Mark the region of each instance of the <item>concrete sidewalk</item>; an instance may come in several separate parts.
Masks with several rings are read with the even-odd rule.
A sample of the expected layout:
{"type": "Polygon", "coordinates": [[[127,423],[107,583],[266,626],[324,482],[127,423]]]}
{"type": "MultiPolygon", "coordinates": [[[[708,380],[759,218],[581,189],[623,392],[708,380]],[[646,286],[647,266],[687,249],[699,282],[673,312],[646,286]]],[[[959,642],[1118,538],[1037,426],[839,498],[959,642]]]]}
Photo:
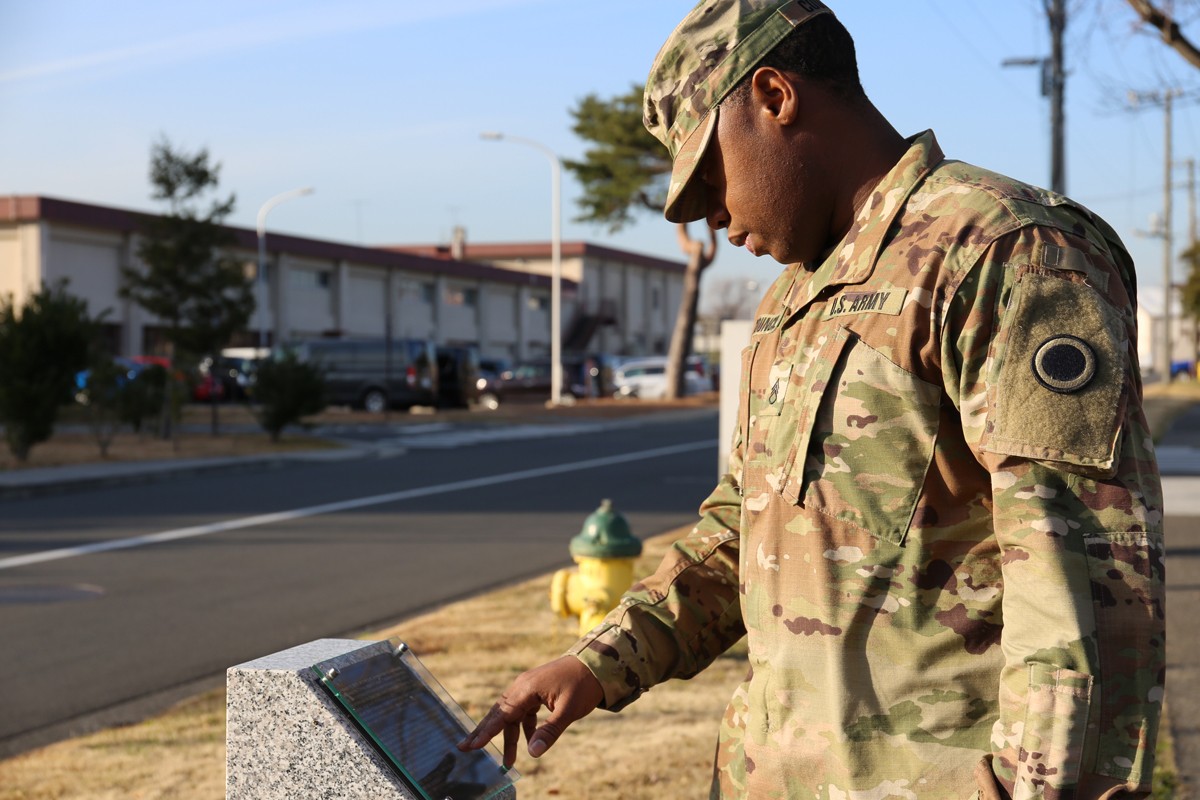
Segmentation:
{"type": "Polygon", "coordinates": [[[1200,679],[1200,627],[1194,624],[1193,617],[1200,612],[1200,407],[1192,407],[1176,418],[1156,449],[1162,474],[1166,517],[1167,585],[1167,700],[1181,787],[1176,797],[1200,797],[1200,718],[1200,692],[1196,688],[1200,679]]]}

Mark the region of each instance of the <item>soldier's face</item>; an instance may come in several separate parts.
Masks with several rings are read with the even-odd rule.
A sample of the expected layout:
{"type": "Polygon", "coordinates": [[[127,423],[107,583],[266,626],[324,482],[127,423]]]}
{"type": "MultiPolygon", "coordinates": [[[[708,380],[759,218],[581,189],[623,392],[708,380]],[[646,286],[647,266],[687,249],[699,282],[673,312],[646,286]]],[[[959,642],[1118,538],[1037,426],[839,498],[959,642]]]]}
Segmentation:
{"type": "Polygon", "coordinates": [[[818,170],[806,156],[805,135],[778,123],[770,107],[757,94],[742,103],[722,105],[716,130],[699,168],[708,206],[706,221],[714,230],[728,229],[728,240],[735,246],[743,246],[755,256],[769,255],[782,264],[814,261],[825,248],[830,228],[831,207],[818,170]]]}

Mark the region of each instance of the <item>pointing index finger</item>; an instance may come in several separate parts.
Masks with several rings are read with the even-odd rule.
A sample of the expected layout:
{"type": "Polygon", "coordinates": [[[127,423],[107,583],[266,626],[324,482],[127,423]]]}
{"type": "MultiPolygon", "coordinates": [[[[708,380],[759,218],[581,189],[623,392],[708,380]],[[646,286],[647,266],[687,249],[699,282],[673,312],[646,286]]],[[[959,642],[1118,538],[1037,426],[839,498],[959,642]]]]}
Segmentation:
{"type": "Polygon", "coordinates": [[[503,729],[503,714],[498,704],[495,704],[464,740],[457,745],[460,750],[472,750],[481,748],[503,729]]]}

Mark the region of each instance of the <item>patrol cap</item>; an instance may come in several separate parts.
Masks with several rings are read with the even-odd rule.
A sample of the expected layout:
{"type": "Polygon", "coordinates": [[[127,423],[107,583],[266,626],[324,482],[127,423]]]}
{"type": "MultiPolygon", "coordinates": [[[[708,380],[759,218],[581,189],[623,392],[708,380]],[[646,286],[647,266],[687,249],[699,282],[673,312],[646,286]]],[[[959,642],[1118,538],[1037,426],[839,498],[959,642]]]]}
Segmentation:
{"type": "Polygon", "coordinates": [[[746,75],[750,74],[761,59],[798,26],[821,14],[832,13],[820,0],[703,0],[685,17],[660,50],[647,79],[644,100],[644,123],[647,129],[667,147],[673,161],[664,214],[670,222],[685,222],[703,218],[706,213],[703,191],[692,178],[716,128],[719,104],[746,75]]]}

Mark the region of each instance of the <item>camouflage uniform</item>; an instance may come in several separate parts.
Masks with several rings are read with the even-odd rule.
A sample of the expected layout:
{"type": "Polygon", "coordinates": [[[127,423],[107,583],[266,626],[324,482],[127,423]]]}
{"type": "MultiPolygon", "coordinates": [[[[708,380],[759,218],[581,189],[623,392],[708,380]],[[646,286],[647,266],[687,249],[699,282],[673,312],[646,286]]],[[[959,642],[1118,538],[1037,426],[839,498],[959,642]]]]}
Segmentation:
{"type": "Polygon", "coordinates": [[[766,295],[743,357],[739,417],[729,472],[701,508],[702,520],[602,623],[571,650],[601,681],[606,709],[619,710],[657,682],[694,675],[744,635],[748,637],[750,672],[735,692],[721,725],[713,797],[868,799],[997,797],[995,779],[1016,799],[1118,796],[1149,790],[1164,671],[1162,501],[1150,434],[1143,414],[1135,337],[1133,264],[1107,224],[1065,198],[944,157],[931,132],[925,132],[875,189],[842,242],[819,264],[789,266],[766,295]]]}

